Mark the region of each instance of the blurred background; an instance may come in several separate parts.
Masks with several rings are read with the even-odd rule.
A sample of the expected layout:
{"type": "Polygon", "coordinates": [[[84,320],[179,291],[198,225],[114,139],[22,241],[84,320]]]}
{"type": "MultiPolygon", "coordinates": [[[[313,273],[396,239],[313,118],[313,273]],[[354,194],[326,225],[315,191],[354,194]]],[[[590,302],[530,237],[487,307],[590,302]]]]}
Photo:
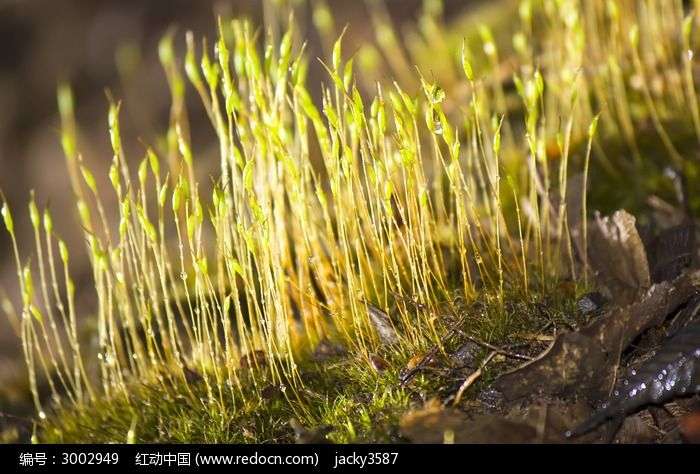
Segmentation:
{"type": "MultiPolygon", "coordinates": [[[[79,148],[102,188],[108,205],[111,195],[106,173],[112,158],[107,125],[107,90],[118,100],[122,100],[121,127],[127,157],[135,163],[144,157],[144,143],[157,143],[167,129],[170,100],[166,79],[158,59],[158,42],[171,27],[176,28],[175,42],[180,58],[184,57],[185,31],[192,30],[195,38],[216,38],[216,17],[242,16],[252,18],[256,25],[270,25],[272,21],[286,21],[289,3],[295,3],[296,20],[307,29],[303,34],[309,41],[310,57],[323,56],[320,41],[312,26],[311,10],[305,1],[209,0],[172,0],[166,1],[122,0],[0,0],[0,188],[10,204],[24,261],[32,256],[33,236],[28,217],[27,205],[31,190],[35,190],[38,207],[50,206],[57,234],[66,241],[71,253],[78,305],[88,314],[94,306],[92,283],[77,218],[60,142],[56,98],[57,84],[67,82],[73,87],[79,131],[79,148]]],[[[15,264],[8,235],[3,228],[0,232],[0,297],[6,294],[13,305],[4,304],[2,308],[8,317],[0,315],[0,431],[32,413],[18,333],[17,317],[19,298],[15,264]]],[[[352,52],[361,42],[373,40],[375,34],[364,2],[327,0],[339,28],[349,23],[343,50],[352,52]]],[[[204,168],[204,177],[216,169],[216,160],[206,160],[218,153],[215,137],[193,90],[187,92],[195,156],[204,168]]],[[[397,29],[415,20],[424,6],[423,0],[383,0],[386,10],[397,29]]],[[[470,2],[447,0],[444,13],[447,19],[470,2]]],[[[310,86],[326,78],[316,61],[311,61],[310,86]]]]}

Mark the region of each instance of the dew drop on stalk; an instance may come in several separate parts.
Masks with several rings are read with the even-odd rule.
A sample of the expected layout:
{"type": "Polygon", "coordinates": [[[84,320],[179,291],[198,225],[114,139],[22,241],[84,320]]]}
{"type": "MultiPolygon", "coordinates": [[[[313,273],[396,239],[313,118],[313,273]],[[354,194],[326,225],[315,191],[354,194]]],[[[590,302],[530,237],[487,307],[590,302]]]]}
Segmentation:
{"type": "Polygon", "coordinates": [[[180,274],[180,277],[182,280],[186,280],[187,278],[187,273],[184,271],[183,270],[180,274]]]}
{"type": "Polygon", "coordinates": [[[435,86],[434,90],[433,88],[432,99],[433,103],[437,104],[443,102],[445,98],[445,90],[438,86],[435,86]]]}
{"type": "Polygon", "coordinates": [[[45,420],[46,419],[46,415],[44,411],[43,410],[38,412],[38,416],[41,420],[45,420]]]}
{"type": "Polygon", "coordinates": [[[435,117],[434,120],[433,128],[433,132],[438,135],[442,135],[444,130],[443,125],[439,117],[435,117]]]}

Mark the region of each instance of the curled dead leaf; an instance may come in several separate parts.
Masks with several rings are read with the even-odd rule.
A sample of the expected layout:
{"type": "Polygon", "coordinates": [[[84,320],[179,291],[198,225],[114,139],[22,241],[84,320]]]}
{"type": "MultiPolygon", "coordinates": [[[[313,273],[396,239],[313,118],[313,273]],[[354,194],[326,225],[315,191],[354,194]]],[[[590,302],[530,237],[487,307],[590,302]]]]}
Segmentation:
{"type": "Polygon", "coordinates": [[[399,340],[396,332],[387,313],[376,306],[368,302],[364,302],[367,308],[371,323],[375,328],[382,344],[385,345],[392,345],[398,343],[399,340]]]}
{"type": "Polygon", "coordinates": [[[609,291],[611,297],[620,305],[628,304],[635,300],[640,291],[646,290],[651,284],[648,260],[644,245],[637,230],[635,217],[623,210],[618,210],[611,216],[601,217],[598,213],[589,225],[588,248],[589,263],[602,285],[609,291]]]}

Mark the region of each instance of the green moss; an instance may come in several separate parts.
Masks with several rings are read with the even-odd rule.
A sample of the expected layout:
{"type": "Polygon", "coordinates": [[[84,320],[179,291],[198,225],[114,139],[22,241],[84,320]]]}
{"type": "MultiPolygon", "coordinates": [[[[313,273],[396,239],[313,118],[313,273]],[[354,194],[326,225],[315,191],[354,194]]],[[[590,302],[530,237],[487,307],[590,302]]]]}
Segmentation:
{"type": "MultiPolygon", "coordinates": [[[[190,370],[188,389],[177,385],[164,389],[156,382],[129,383],[129,397],[104,398],[95,403],[57,408],[40,426],[37,439],[41,442],[71,443],[76,442],[110,443],[131,441],[145,443],[248,443],[293,442],[299,440],[292,419],[308,429],[301,434],[302,439],[318,442],[326,435],[328,440],[339,443],[381,443],[404,442],[399,433],[399,421],[411,408],[420,408],[427,400],[436,399],[449,404],[460,385],[490,351],[475,345],[469,351],[469,367],[462,366],[455,356],[471,335],[497,346],[517,346],[522,353],[537,354],[545,343],[528,340],[536,335],[550,334],[553,327],[573,327],[583,322],[573,306],[575,294],[560,287],[547,298],[526,299],[517,292],[501,306],[495,296],[484,293],[475,300],[454,299],[437,318],[442,346],[431,345],[427,339],[417,346],[400,345],[381,348],[377,354],[350,354],[339,343],[323,342],[324,348],[307,354],[300,360],[298,371],[301,383],[277,382],[265,363],[258,369],[250,369],[240,377],[240,390],[229,386],[215,388],[216,398],[211,398],[201,375],[190,370]],[[406,365],[428,353],[432,360],[405,383],[402,378],[410,368],[406,365]]],[[[517,360],[501,357],[486,367],[481,378],[467,391],[463,402],[472,409],[479,409],[473,398],[500,373],[517,365],[517,360]]]]}
{"type": "Polygon", "coordinates": [[[159,50],[173,100],[169,124],[158,148],[148,149],[134,176],[121,143],[118,103],[112,102],[108,115],[114,159],[108,175],[119,202],[117,232],[111,227],[94,179],[80,157],[70,89],[59,88],[63,146],[93,269],[98,310],[90,322],[90,345],[79,335],[67,247],[53,231],[50,214],[31,205],[37,258],[21,262],[9,206],[3,202],[3,219],[13,240],[23,305],[23,341],[37,412],[47,411],[36,382],[44,376],[54,400],[63,399],[41,423],[41,441],[236,442],[287,442],[295,440],[292,418],[311,430],[329,425],[330,441],[398,441],[398,421],[411,406],[435,397],[449,404],[470,372],[481,367],[481,376],[464,394],[462,402],[478,410],[477,395],[495,376],[521,362],[478,345],[470,350],[470,368],[459,367],[452,357],[471,338],[533,357],[545,349],[554,329],[575,329],[583,323],[572,303],[588,286],[586,262],[580,262],[570,243],[570,226],[587,220],[595,209],[642,211],[649,191],[672,203],[672,189],[658,173],[670,163],[694,179],[698,166],[689,158],[700,130],[692,64],[674,62],[695,45],[684,20],[682,45],[673,37],[681,28],[682,2],[630,2],[624,10],[611,1],[524,1],[495,26],[469,21],[464,29],[446,24],[434,2],[422,16],[405,51],[381,9],[373,11],[378,46],[385,58],[384,69],[356,73],[340,39],[332,46],[324,87],[306,84],[308,57],[296,44],[293,20],[278,44],[261,44],[252,24],[240,20],[222,21],[216,47],[197,48],[190,34],[183,73],[174,55],[172,33],[161,42],[159,50]],[[208,187],[198,179],[184,99],[186,78],[200,97],[219,142],[222,174],[208,187]],[[371,301],[390,315],[398,343],[388,346],[369,315],[364,301],[371,301]],[[344,354],[319,362],[311,349],[325,339],[345,347],[344,354]],[[431,357],[409,381],[401,380],[406,366],[427,355],[431,357]],[[397,81],[377,84],[371,78],[388,71],[397,81]],[[567,200],[584,202],[577,215],[568,215],[567,200]],[[585,176],[578,189],[569,186],[573,175],[585,176]],[[659,13],[667,5],[679,15],[659,13]]]}

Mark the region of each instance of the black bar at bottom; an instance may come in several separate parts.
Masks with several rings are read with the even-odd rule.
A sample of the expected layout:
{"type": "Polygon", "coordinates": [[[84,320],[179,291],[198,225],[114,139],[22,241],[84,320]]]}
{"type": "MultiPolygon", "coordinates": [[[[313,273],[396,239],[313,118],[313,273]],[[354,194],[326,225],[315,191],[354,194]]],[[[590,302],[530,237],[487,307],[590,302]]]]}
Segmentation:
{"type": "Polygon", "coordinates": [[[571,468],[610,469],[619,468],[621,473],[628,473],[642,467],[646,471],[666,468],[671,465],[682,466],[684,458],[693,466],[699,452],[696,446],[637,446],[569,445],[560,446],[532,445],[402,445],[0,445],[0,465],[3,472],[33,473],[61,471],[76,472],[85,471],[102,473],[111,472],[268,472],[272,469],[280,473],[295,472],[418,472],[424,474],[436,474],[428,470],[437,468],[446,473],[461,472],[532,468],[538,471],[565,471],[571,468]]]}

